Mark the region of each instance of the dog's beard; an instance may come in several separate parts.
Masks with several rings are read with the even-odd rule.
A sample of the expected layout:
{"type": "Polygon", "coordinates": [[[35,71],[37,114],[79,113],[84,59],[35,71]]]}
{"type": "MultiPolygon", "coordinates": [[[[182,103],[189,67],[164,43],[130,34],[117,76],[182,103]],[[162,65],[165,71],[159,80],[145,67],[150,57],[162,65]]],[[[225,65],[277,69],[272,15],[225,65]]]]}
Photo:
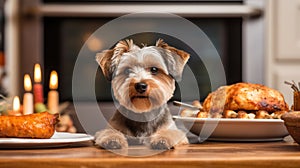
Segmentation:
{"type": "Polygon", "coordinates": [[[116,77],[112,82],[113,91],[115,97],[121,105],[130,110],[137,113],[149,112],[160,107],[168,101],[173,95],[175,87],[174,80],[170,78],[164,79],[163,80],[151,79],[144,80],[148,85],[149,89],[143,93],[138,93],[134,87],[137,80],[123,77],[116,77]]]}
{"type": "Polygon", "coordinates": [[[129,101],[127,101],[127,107],[131,106],[133,111],[138,112],[146,112],[151,111],[151,110],[161,106],[163,104],[164,104],[166,98],[162,93],[161,95],[161,90],[156,88],[151,90],[150,93],[144,94],[137,94],[134,90],[130,89],[129,90],[129,101]]]}

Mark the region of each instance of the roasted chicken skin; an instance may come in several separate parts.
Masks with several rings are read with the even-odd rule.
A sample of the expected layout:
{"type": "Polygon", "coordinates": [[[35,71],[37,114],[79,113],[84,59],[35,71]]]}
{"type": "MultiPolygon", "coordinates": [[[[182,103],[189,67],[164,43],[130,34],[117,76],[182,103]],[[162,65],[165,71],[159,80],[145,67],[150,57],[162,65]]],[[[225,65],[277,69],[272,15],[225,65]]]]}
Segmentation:
{"type": "Polygon", "coordinates": [[[36,113],[28,115],[18,116],[0,116],[0,137],[6,137],[27,138],[35,138],[46,139],[51,138],[55,131],[55,125],[58,121],[58,114],[56,115],[49,114],[48,112],[44,112],[40,113],[36,113]]]}
{"type": "Polygon", "coordinates": [[[225,110],[232,110],[236,111],[243,110],[249,111],[264,110],[270,113],[277,111],[288,111],[289,109],[287,104],[284,99],[283,95],[279,92],[273,89],[260,84],[244,83],[238,83],[231,85],[227,86],[223,86],[208,95],[203,104],[204,111],[219,112],[225,110]],[[225,109],[219,109],[223,107],[225,109]]]}

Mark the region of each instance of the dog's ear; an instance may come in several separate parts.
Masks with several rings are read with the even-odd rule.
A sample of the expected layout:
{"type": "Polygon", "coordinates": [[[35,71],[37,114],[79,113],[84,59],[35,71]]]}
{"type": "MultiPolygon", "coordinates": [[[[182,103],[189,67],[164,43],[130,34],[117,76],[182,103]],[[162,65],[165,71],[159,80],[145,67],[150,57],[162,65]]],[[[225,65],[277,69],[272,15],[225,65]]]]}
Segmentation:
{"type": "Polygon", "coordinates": [[[182,76],[183,69],[188,60],[190,56],[191,55],[182,50],[177,49],[171,46],[170,46],[161,39],[158,39],[156,43],[156,47],[158,47],[162,49],[165,54],[166,58],[164,58],[167,64],[168,70],[175,80],[180,81],[182,76]]]}
{"type": "Polygon", "coordinates": [[[100,66],[102,70],[103,74],[107,80],[111,81],[112,77],[112,75],[111,68],[110,68],[112,63],[112,59],[111,59],[113,55],[114,51],[113,49],[109,50],[104,50],[103,52],[99,53],[96,54],[96,60],[100,66]]]}
{"type": "Polygon", "coordinates": [[[105,76],[107,80],[111,81],[113,76],[113,74],[117,67],[119,63],[120,59],[123,54],[132,50],[138,48],[138,46],[134,45],[132,40],[121,40],[123,41],[119,41],[113,49],[109,50],[104,50],[103,52],[99,53],[96,54],[96,60],[100,66],[104,75],[105,76]]]}

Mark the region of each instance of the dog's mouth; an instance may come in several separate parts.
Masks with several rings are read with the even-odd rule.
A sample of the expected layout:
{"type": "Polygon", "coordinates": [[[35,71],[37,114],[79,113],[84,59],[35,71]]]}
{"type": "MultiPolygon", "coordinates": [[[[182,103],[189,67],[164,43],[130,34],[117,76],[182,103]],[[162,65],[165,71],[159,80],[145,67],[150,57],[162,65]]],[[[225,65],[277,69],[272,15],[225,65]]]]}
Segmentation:
{"type": "Polygon", "coordinates": [[[139,96],[132,96],[131,99],[149,99],[149,96],[137,95],[139,96]]]}
{"type": "Polygon", "coordinates": [[[130,100],[132,108],[133,107],[134,107],[134,111],[137,112],[145,112],[150,110],[153,104],[153,102],[149,96],[150,95],[146,95],[136,94],[138,95],[133,95],[130,100]]]}

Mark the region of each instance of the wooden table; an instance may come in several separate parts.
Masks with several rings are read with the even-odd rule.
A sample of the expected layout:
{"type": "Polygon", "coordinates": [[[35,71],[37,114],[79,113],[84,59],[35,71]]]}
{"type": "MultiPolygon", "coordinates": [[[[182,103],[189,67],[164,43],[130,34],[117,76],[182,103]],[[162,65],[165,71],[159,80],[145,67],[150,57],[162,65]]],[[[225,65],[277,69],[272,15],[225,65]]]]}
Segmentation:
{"type": "Polygon", "coordinates": [[[282,167],[286,168],[291,167],[300,168],[300,146],[293,142],[292,138],[288,138],[284,141],[276,142],[235,143],[223,142],[205,142],[201,144],[193,144],[179,147],[173,150],[161,152],[155,155],[150,154],[154,151],[142,146],[134,146],[125,151],[116,151],[124,154],[128,153],[132,155],[143,155],[143,157],[130,157],[124,156],[108,151],[97,148],[91,142],[63,148],[35,149],[0,149],[0,167],[4,168],[8,167],[13,168],[21,167],[28,168],[56,168],[67,167],[74,168],[105,167],[110,168],[137,167],[141,168],[170,167],[175,168],[179,167],[192,168],[209,167],[214,168],[233,167],[239,168],[243,167],[268,168],[282,167]],[[151,156],[144,156],[148,154],[151,156]]]}

